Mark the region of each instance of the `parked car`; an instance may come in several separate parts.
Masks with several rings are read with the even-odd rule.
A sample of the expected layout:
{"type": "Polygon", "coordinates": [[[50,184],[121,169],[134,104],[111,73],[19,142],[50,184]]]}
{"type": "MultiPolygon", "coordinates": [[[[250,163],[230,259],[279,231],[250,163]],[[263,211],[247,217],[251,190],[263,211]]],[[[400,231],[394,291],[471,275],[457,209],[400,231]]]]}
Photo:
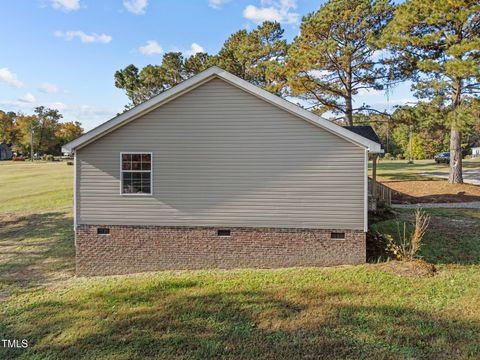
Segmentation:
{"type": "Polygon", "coordinates": [[[439,153],[434,156],[434,159],[437,164],[443,163],[448,164],[450,163],[450,152],[441,152],[443,153],[439,153]]]}
{"type": "Polygon", "coordinates": [[[12,160],[15,161],[25,161],[25,157],[21,155],[17,155],[13,157],[12,160]]]}

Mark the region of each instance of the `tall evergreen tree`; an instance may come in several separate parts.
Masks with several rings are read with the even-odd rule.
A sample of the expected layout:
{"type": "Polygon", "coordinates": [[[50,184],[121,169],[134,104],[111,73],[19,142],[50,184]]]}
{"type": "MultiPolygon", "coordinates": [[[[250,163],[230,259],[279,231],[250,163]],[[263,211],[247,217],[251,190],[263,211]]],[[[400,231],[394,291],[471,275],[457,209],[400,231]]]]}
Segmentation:
{"type": "Polygon", "coordinates": [[[126,106],[127,108],[137,105],[166,90],[213,65],[217,65],[234,74],[256,85],[271,89],[273,81],[273,74],[274,65],[287,54],[287,42],[282,39],[283,31],[278,23],[270,22],[265,22],[252,31],[241,30],[231,35],[217,55],[213,56],[206,53],[198,53],[186,58],[179,52],[165,53],[161,65],[148,65],[140,70],[133,64],[117,71],[114,76],[115,80],[115,86],[125,91],[131,103],[126,106]]]}
{"type": "Polygon", "coordinates": [[[287,90],[289,94],[314,102],[314,110],[320,113],[330,111],[343,116],[349,126],[353,124],[353,115],[355,111],[368,110],[363,106],[358,109],[353,109],[353,98],[361,89],[374,89],[381,90],[388,76],[387,71],[378,55],[380,52],[376,45],[382,31],[393,15],[393,7],[389,0],[330,0],[317,11],[304,17],[301,26],[301,33],[294,41],[290,48],[287,59],[285,77],[288,85],[287,90]]]}
{"type": "Polygon", "coordinates": [[[399,6],[393,19],[385,30],[383,40],[393,54],[393,58],[401,65],[402,77],[408,77],[413,80],[416,97],[433,99],[450,107],[447,119],[451,128],[450,143],[450,183],[462,183],[462,151],[461,147],[462,127],[469,111],[464,101],[471,96],[478,97],[480,90],[480,4],[477,0],[409,0],[399,6]]]}
{"type": "Polygon", "coordinates": [[[140,70],[133,64],[129,65],[123,69],[116,71],[114,76],[115,80],[115,86],[124,90],[131,103],[125,107],[135,106],[168,89],[200,71],[202,62],[206,62],[211,57],[206,54],[197,54],[185,60],[183,56],[180,52],[169,52],[164,55],[161,65],[148,65],[140,70]]]}
{"type": "Polygon", "coordinates": [[[224,44],[215,59],[216,64],[225,70],[230,72],[256,85],[274,91],[275,74],[278,64],[282,62],[286,55],[288,50],[287,43],[283,38],[284,31],[281,27],[279,23],[266,21],[251,32],[245,30],[241,30],[231,35],[224,44]]]}

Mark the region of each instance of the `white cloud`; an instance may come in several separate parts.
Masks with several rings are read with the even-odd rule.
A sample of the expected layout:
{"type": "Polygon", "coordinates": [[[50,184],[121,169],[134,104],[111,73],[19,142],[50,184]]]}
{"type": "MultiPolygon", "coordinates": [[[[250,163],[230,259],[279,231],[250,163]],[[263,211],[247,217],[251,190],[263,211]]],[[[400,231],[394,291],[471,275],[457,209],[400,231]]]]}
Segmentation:
{"type": "Polygon", "coordinates": [[[101,43],[106,44],[112,42],[112,36],[104,34],[98,34],[94,33],[88,34],[82,31],[69,31],[65,32],[59,31],[55,31],[54,36],[70,41],[77,38],[83,43],[101,43]]]}
{"type": "Polygon", "coordinates": [[[155,55],[160,54],[163,52],[163,48],[157,42],[153,40],[149,40],[146,45],[139,47],[138,50],[141,53],[145,55],[155,55]]]}
{"type": "Polygon", "coordinates": [[[0,100],[0,109],[7,111],[22,112],[24,113],[33,112],[35,105],[17,100],[0,100]]]}
{"type": "Polygon", "coordinates": [[[231,0],[209,0],[209,6],[215,9],[219,9],[225,4],[229,2],[231,0]]]}
{"type": "Polygon", "coordinates": [[[61,112],[62,112],[68,109],[68,106],[65,104],[61,102],[55,102],[47,105],[48,108],[55,109],[61,112]]]}
{"type": "Polygon", "coordinates": [[[296,0],[262,0],[260,8],[253,5],[249,5],[244,9],[243,16],[247,19],[257,24],[259,24],[265,21],[276,21],[278,22],[292,25],[298,23],[299,17],[299,13],[291,11],[297,7],[296,0]]]}
{"type": "Polygon", "coordinates": [[[18,81],[16,74],[12,72],[7,68],[6,67],[4,68],[0,68],[0,83],[6,84],[6,85],[14,87],[19,88],[23,87],[24,85],[19,79],[18,81]]]}
{"type": "Polygon", "coordinates": [[[333,72],[328,70],[319,70],[313,69],[315,70],[310,70],[306,73],[310,76],[314,78],[321,79],[323,79],[332,75],[333,75],[333,72]]]}
{"type": "Polygon", "coordinates": [[[386,59],[392,56],[393,55],[389,50],[383,49],[382,50],[378,50],[374,51],[371,58],[375,61],[386,59]]]}
{"type": "Polygon", "coordinates": [[[358,90],[357,95],[358,97],[369,96],[383,95],[384,93],[384,91],[383,90],[379,90],[368,88],[369,89],[363,88],[358,90]]]}
{"type": "Polygon", "coordinates": [[[47,93],[57,93],[59,90],[59,88],[54,84],[46,82],[42,83],[41,83],[38,88],[40,92],[47,93]]]}
{"type": "Polygon", "coordinates": [[[192,43],[190,49],[184,52],[188,56],[196,55],[194,54],[201,52],[205,52],[204,48],[200,45],[196,43],[192,43]]]}
{"type": "Polygon", "coordinates": [[[68,12],[72,11],[76,11],[80,9],[81,5],[80,4],[80,0],[51,0],[51,4],[54,9],[56,9],[68,12]]]}
{"type": "Polygon", "coordinates": [[[28,103],[32,103],[36,102],[36,99],[34,95],[30,93],[26,93],[25,95],[20,98],[19,99],[20,102],[28,103]]]}
{"type": "Polygon", "coordinates": [[[137,15],[141,15],[145,14],[145,10],[148,4],[148,0],[124,0],[123,3],[124,7],[130,12],[137,15]]]}
{"type": "Polygon", "coordinates": [[[80,121],[85,129],[88,130],[100,124],[113,117],[123,109],[119,108],[114,108],[83,104],[66,104],[62,102],[45,103],[41,103],[37,101],[31,103],[19,100],[0,100],[0,109],[7,111],[21,112],[26,114],[30,114],[34,112],[35,107],[42,105],[46,106],[46,107],[59,110],[64,116],[64,120],[80,121]]]}

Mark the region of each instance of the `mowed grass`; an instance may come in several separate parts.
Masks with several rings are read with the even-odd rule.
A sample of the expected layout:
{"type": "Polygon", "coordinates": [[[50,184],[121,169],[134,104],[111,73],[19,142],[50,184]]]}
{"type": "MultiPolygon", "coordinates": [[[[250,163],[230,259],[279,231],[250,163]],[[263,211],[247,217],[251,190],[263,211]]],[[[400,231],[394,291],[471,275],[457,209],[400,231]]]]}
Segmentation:
{"type": "Polygon", "coordinates": [[[60,209],[64,211],[71,209],[71,202],[73,191],[73,166],[67,166],[65,162],[58,163],[52,162],[22,162],[0,161],[0,212],[25,211],[44,211],[50,209],[60,209]]]}
{"type": "MultiPolygon", "coordinates": [[[[445,164],[436,164],[434,160],[415,160],[413,164],[408,164],[407,160],[381,160],[377,164],[377,176],[380,181],[405,180],[440,180],[438,178],[421,175],[421,173],[430,172],[449,172],[449,165],[445,164]]],[[[480,170],[480,160],[471,160],[463,160],[463,170],[480,170]]],[[[372,163],[370,160],[369,164],[370,172],[371,175],[372,163]]]]}
{"type": "MultiPolygon", "coordinates": [[[[240,359],[295,359],[299,358],[352,359],[476,359],[480,357],[480,259],[476,254],[469,259],[461,250],[467,235],[478,237],[471,243],[479,244],[480,212],[475,210],[432,213],[432,234],[422,251],[439,250],[430,256],[438,265],[438,275],[431,277],[410,277],[382,270],[381,264],[327,268],[295,268],[275,270],[187,271],[149,273],[136,275],[89,278],[74,278],[74,245],[71,214],[71,197],[56,201],[53,210],[49,192],[32,190],[30,180],[20,178],[17,183],[26,186],[18,189],[18,196],[28,191],[36,204],[33,210],[14,196],[6,206],[2,200],[11,194],[2,193],[0,220],[0,339],[28,339],[29,348],[11,349],[0,347],[0,359],[194,359],[217,358],[240,359]],[[458,220],[458,226],[438,228],[438,221],[458,220]],[[459,250],[455,253],[442,252],[441,247],[448,246],[459,250]],[[441,233],[447,239],[436,243],[435,236],[441,233]],[[463,220],[464,232],[458,232],[463,220]]],[[[70,184],[72,167],[61,164],[39,164],[29,170],[28,177],[36,177],[38,188],[47,189],[59,183],[70,184]],[[65,170],[65,179],[55,177],[65,170]]],[[[0,165],[0,182],[10,175],[2,171],[6,165],[0,165]]],[[[14,164],[10,169],[25,169],[26,164],[14,164]]],[[[412,213],[404,212],[401,217],[410,218],[412,213]]],[[[393,228],[388,222],[377,225],[393,228]]]]}

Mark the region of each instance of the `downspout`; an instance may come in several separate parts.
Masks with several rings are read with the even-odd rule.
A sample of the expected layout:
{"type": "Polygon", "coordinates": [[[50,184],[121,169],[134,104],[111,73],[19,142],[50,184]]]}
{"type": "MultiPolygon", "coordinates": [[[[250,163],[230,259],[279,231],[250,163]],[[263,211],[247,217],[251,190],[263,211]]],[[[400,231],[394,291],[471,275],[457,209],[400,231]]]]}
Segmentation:
{"type": "Polygon", "coordinates": [[[364,232],[368,232],[368,149],[365,149],[364,168],[364,232]]]}
{"type": "Polygon", "coordinates": [[[74,212],[73,213],[74,219],[73,223],[74,229],[75,232],[77,228],[77,158],[76,153],[77,152],[73,151],[74,161],[74,166],[73,187],[73,208],[74,212]]]}

